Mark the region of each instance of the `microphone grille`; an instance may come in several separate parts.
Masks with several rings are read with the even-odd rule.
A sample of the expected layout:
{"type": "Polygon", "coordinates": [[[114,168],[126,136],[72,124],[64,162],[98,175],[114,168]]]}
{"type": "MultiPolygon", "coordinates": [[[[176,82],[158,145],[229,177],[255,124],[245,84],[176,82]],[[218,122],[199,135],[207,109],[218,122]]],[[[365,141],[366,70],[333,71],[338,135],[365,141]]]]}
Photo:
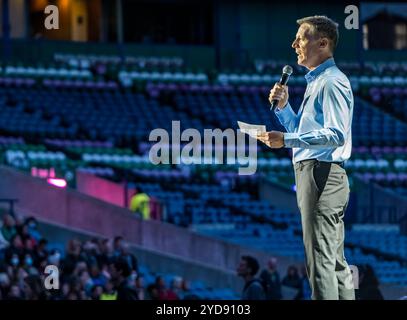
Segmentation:
{"type": "Polygon", "coordinates": [[[286,65],[285,67],[284,65],[283,72],[284,73],[285,73],[289,75],[291,75],[293,71],[292,67],[288,65],[286,65]]]}

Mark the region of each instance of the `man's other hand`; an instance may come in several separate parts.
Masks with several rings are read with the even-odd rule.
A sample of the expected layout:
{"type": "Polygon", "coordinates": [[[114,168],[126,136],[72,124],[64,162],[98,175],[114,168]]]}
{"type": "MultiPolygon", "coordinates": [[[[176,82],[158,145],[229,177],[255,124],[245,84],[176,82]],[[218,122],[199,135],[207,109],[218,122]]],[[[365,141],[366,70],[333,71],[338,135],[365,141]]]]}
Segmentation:
{"type": "Polygon", "coordinates": [[[284,147],[284,136],[283,132],[275,131],[269,131],[271,132],[266,132],[258,134],[257,137],[260,141],[264,143],[271,148],[280,148],[284,147]]]}

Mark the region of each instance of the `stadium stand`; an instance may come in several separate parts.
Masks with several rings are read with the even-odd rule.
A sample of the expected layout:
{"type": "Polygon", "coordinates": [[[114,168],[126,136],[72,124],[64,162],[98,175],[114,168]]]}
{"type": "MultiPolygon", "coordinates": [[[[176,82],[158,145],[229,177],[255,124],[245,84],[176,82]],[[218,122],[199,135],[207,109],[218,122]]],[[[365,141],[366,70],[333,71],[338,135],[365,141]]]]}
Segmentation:
{"type": "MultiPolygon", "coordinates": [[[[294,184],[289,155],[261,150],[258,165],[259,173],[247,179],[236,175],[234,166],[196,166],[192,172],[181,166],[155,166],[150,162],[147,154],[152,144],[145,142],[150,131],[155,128],[169,129],[170,120],[178,119],[185,128],[192,127],[202,131],[205,127],[228,125],[235,127],[234,120],[238,118],[251,123],[265,123],[269,126],[277,126],[270,116],[265,98],[268,86],[277,76],[267,76],[220,73],[213,83],[208,82],[209,76],[194,76],[190,73],[158,73],[142,62],[144,71],[117,71],[114,82],[82,82],[94,76],[76,69],[29,68],[7,66],[1,82],[1,109],[4,115],[0,127],[3,132],[1,140],[3,162],[29,172],[33,168],[52,168],[74,186],[74,171],[87,172],[109,179],[123,178],[117,173],[125,171],[133,178],[132,183],[143,188],[146,193],[164,203],[166,208],[165,220],[184,227],[191,227],[200,232],[238,244],[246,244],[273,254],[303,259],[303,252],[300,235],[300,220],[298,214],[273,207],[249,189],[263,177],[270,177],[289,188],[294,184]],[[133,82],[141,82],[144,86],[141,91],[133,82]]],[[[355,99],[354,144],[353,158],[346,163],[348,173],[367,182],[374,182],[401,194],[407,189],[404,163],[407,126],[400,120],[372,105],[381,99],[365,99],[362,94],[355,99]]],[[[406,259],[406,237],[397,232],[391,234],[376,232],[372,235],[375,239],[373,248],[371,239],[362,232],[350,231],[347,238],[349,262],[356,264],[370,263],[376,271],[381,282],[407,286],[405,263],[406,259]],[[396,256],[402,260],[380,260],[380,254],[364,253],[365,247],[396,256]]],[[[290,89],[292,105],[298,106],[304,91],[300,81],[290,89]]],[[[86,59],[76,58],[89,67],[99,59],[110,69],[116,62],[96,57],[86,59]]],[[[377,85],[377,81],[366,81],[363,71],[357,79],[359,87],[377,85]]],[[[372,88],[370,97],[380,94],[372,88]]],[[[71,67],[79,64],[70,60],[71,67]]]]}

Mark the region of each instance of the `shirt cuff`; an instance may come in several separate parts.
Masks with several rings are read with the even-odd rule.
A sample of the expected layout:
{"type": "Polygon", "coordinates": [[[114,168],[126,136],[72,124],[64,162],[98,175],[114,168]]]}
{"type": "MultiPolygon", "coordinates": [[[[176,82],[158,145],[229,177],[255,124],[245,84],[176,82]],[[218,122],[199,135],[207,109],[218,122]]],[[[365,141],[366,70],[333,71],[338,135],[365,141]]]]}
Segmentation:
{"type": "Polygon", "coordinates": [[[290,103],[288,101],[287,104],[283,107],[285,108],[279,109],[277,106],[274,111],[276,115],[280,121],[283,125],[290,123],[291,120],[296,116],[294,112],[291,107],[290,103]]]}
{"type": "Polygon", "coordinates": [[[284,147],[289,148],[294,148],[299,147],[299,134],[297,133],[284,133],[284,147]]]}

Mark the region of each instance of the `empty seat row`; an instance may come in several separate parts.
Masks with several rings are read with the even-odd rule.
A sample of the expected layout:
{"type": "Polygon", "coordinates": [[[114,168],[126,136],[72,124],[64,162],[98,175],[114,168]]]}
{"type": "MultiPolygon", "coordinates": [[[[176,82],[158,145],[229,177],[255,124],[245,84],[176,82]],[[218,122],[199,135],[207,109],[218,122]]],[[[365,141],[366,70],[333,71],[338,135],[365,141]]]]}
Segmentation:
{"type": "Polygon", "coordinates": [[[92,78],[92,73],[88,70],[70,69],[60,68],[62,69],[50,68],[44,68],[24,67],[20,66],[18,67],[10,66],[6,66],[4,73],[7,75],[14,75],[39,77],[43,77],[45,76],[49,77],[72,78],[92,78]]]}

